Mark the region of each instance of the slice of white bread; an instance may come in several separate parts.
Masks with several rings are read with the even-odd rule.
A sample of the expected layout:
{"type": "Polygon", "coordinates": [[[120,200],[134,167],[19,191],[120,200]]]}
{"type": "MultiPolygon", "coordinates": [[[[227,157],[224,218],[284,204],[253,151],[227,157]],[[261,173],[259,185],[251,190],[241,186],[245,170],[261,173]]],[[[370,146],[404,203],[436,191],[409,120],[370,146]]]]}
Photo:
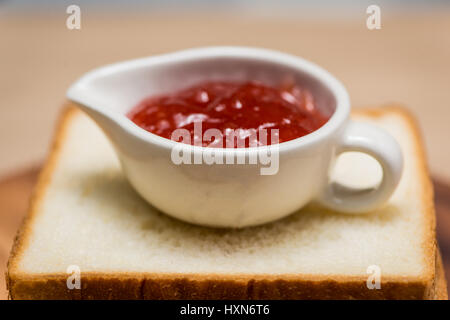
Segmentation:
{"type": "MultiPolygon", "coordinates": [[[[404,173],[398,188],[385,208],[366,215],[349,215],[334,213],[312,205],[282,220],[262,226],[238,230],[213,229],[186,224],[160,213],[142,200],[126,181],[111,145],[97,126],[79,110],[72,107],[65,113],[58,130],[53,149],[35,191],[28,217],[19,232],[9,261],[7,279],[10,297],[14,299],[85,299],[134,298],[157,299],[393,299],[447,299],[446,286],[435,238],[435,219],[432,188],[427,170],[423,148],[417,127],[409,114],[397,107],[360,110],[352,114],[355,119],[372,123],[389,131],[401,144],[405,160],[404,173]],[[81,290],[67,288],[67,268],[74,265],[81,270],[81,290]],[[381,273],[381,289],[367,289],[368,266],[377,266],[381,273]]],[[[380,172],[372,160],[354,153],[338,160],[336,177],[352,184],[369,184],[375,182],[380,172]]]]}

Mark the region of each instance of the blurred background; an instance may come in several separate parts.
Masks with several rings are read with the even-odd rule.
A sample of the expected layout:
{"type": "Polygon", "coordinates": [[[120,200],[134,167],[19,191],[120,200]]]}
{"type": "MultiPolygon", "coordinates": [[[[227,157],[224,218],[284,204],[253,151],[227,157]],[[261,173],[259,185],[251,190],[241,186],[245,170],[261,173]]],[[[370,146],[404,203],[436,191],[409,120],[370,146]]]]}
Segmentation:
{"type": "MultiPolygon", "coordinates": [[[[65,92],[69,85],[81,75],[94,67],[119,61],[193,47],[217,45],[240,45],[270,48],[301,56],[326,68],[344,83],[350,93],[353,108],[394,104],[404,105],[416,116],[422,129],[436,190],[441,247],[448,267],[450,259],[450,237],[444,226],[450,226],[450,127],[450,1],[400,0],[341,1],[325,0],[308,1],[304,0],[185,0],[146,1],[142,0],[22,1],[0,1],[0,272],[4,267],[15,231],[26,210],[29,195],[39,169],[45,158],[57,118],[65,104],[65,92]],[[70,30],[65,26],[69,14],[65,12],[69,5],[78,5],[81,10],[81,29],[70,30]],[[366,24],[369,15],[366,11],[369,5],[378,5],[381,10],[381,29],[369,30],[366,24]]],[[[4,278],[0,278],[0,298],[4,291],[4,278]]]]}
{"type": "Polygon", "coordinates": [[[220,45],[241,45],[271,48],[301,56],[319,64],[341,79],[349,91],[354,107],[375,106],[392,103],[404,104],[416,115],[424,132],[432,174],[450,182],[450,152],[446,138],[450,138],[450,105],[450,1],[389,1],[277,0],[185,0],[145,1],[141,0],[51,1],[0,1],[0,177],[6,177],[20,169],[41,163],[45,157],[56,119],[64,104],[66,88],[85,72],[95,67],[117,61],[199,46],[220,45]],[[381,10],[381,30],[369,30],[366,25],[367,16],[366,9],[370,4],[377,4],[381,10]],[[66,26],[67,6],[77,4],[81,10],[81,30],[69,30],[66,26]]]}

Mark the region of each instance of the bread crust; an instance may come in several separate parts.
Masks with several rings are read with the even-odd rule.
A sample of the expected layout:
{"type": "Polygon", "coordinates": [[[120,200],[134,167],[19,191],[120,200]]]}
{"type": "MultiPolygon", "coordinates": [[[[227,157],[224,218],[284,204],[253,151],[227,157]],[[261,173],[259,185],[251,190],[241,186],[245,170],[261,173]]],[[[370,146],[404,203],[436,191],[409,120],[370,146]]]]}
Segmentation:
{"type": "Polygon", "coordinates": [[[53,170],[60,156],[61,146],[64,141],[71,120],[79,111],[73,104],[67,104],[56,133],[52,148],[44,169],[41,173],[30,204],[29,212],[17,234],[10,256],[6,277],[10,299],[238,299],[426,299],[447,298],[445,281],[442,268],[436,247],[435,232],[435,219],[432,184],[429,177],[425,154],[419,129],[412,115],[404,108],[397,106],[379,108],[357,109],[352,114],[379,117],[391,113],[401,115],[407,122],[416,144],[417,158],[421,167],[420,178],[423,188],[423,201],[426,220],[422,245],[426,253],[425,269],[421,277],[396,277],[382,276],[381,290],[371,290],[367,289],[365,276],[321,275],[266,275],[174,274],[152,273],[97,273],[89,272],[81,274],[81,290],[67,288],[66,282],[68,275],[63,273],[31,275],[21,273],[18,267],[18,263],[29,241],[33,222],[52,177],[53,170]],[[437,274],[442,276],[435,281],[437,274]]]}
{"type": "Polygon", "coordinates": [[[437,250],[436,261],[436,276],[435,291],[434,300],[448,300],[448,294],[447,283],[445,275],[445,271],[442,260],[441,254],[439,249],[437,250]]]}

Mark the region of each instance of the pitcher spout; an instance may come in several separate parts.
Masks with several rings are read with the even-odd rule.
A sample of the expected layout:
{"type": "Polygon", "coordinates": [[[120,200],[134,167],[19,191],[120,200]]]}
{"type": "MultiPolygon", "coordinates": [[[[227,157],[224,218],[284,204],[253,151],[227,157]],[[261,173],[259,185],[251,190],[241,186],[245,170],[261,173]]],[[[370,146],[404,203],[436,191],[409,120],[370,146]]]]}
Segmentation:
{"type": "Polygon", "coordinates": [[[130,134],[125,129],[126,124],[124,122],[128,121],[125,115],[106,107],[107,101],[105,101],[91,92],[86,88],[84,88],[75,84],[67,91],[67,97],[73,102],[92,119],[96,122],[112,143],[116,149],[128,152],[136,150],[135,144],[141,144],[141,142],[130,134]]]}

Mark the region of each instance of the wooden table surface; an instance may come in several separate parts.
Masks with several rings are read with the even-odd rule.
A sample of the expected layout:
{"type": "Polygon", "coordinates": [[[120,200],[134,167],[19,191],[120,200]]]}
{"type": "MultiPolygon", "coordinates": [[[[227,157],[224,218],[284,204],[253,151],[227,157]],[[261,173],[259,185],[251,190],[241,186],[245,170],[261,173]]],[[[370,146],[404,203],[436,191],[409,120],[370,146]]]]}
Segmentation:
{"type": "MultiPolygon", "coordinates": [[[[17,230],[26,212],[32,189],[37,179],[38,172],[38,168],[33,168],[0,181],[0,275],[5,273],[8,256],[17,230]]],[[[447,282],[450,283],[450,186],[434,180],[436,210],[437,216],[437,234],[446,272],[447,282]]],[[[7,294],[5,280],[4,276],[0,276],[0,295],[0,299],[7,299],[7,294]]]]}

